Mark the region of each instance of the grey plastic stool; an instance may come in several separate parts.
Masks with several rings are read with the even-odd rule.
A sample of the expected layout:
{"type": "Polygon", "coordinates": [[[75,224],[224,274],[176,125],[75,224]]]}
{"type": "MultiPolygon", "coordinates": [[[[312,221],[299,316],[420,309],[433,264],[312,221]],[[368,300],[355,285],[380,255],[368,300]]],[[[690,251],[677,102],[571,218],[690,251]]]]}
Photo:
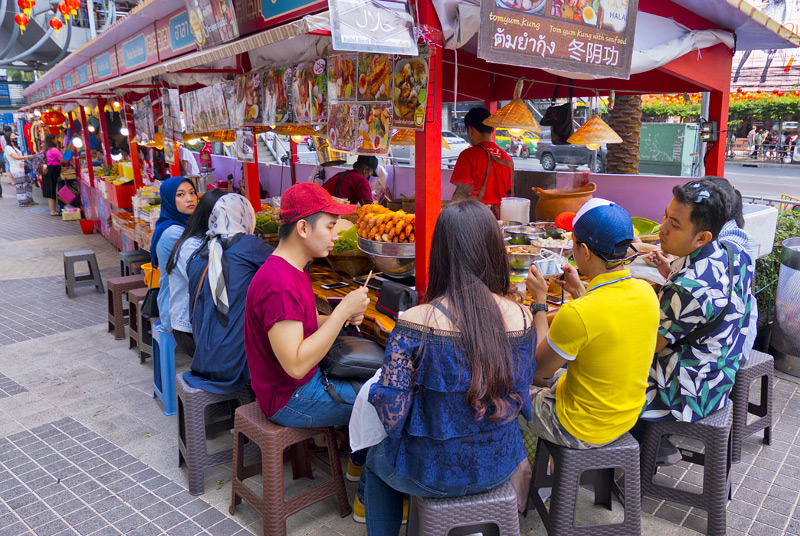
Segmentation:
{"type": "Polygon", "coordinates": [[[589,535],[596,536],[641,535],[641,502],[639,464],[639,444],[628,432],[609,445],[590,449],[572,449],[556,445],[540,438],[538,442],[529,499],[533,501],[548,533],[568,536],[589,535]],[[579,488],[581,484],[595,484],[595,504],[602,504],[612,510],[612,492],[624,503],[624,518],[622,523],[583,525],[575,524],[579,488]],[[624,496],[614,480],[614,471],[618,467],[624,471],[624,496]],[[539,494],[541,488],[552,488],[549,512],[539,494]],[[548,475],[549,459],[552,455],[554,462],[554,475],[548,475]]]}
{"type": "Polygon", "coordinates": [[[231,436],[230,448],[212,453],[208,452],[206,436],[233,429],[236,408],[255,401],[255,396],[249,384],[230,394],[217,394],[190,387],[181,373],[175,376],[178,409],[179,459],[179,466],[185,463],[188,471],[189,492],[194,495],[202,495],[204,491],[204,469],[231,462],[233,453],[233,440],[231,436]]]}
{"type": "Polygon", "coordinates": [[[731,460],[731,449],[730,434],[733,417],[732,404],[728,403],[725,407],[700,420],[693,423],[671,421],[663,422],[647,423],[642,449],[641,468],[641,481],[642,494],[655,498],[668,500],[692,507],[700,508],[707,511],[707,535],[724,535],[726,531],[726,510],[731,488],[730,470],[731,460]],[[679,447],[684,461],[704,466],[702,490],[700,494],[657,484],[653,478],[657,470],[656,461],[662,437],[671,434],[701,441],[705,446],[705,453],[700,453],[684,447],[679,447]]]}
{"type": "Polygon", "coordinates": [[[762,352],[751,350],[749,357],[737,372],[730,396],[733,406],[733,421],[731,433],[732,451],[732,460],[735,464],[741,461],[741,448],[743,439],[763,430],[763,443],[771,445],[772,407],[772,389],[774,374],[774,357],[762,352]],[[750,387],[753,381],[761,379],[759,404],[749,403],[750,387]],[[748,424],[749,414],[757,417],[754,421],[748,424]]]}
{"type": "Polygon", "coordinates": [[[69,298],[75,298],[75,288],[79,286],[95,286],[96,292],[101,293],[105,292],[95,254],[92,250],[79,250],[81,251],[64,252],[63,255],[65,286],[65,290],[69,298]],[[75,267],[76,263],[85,261],[88,264],[89,274],[76,276],[75,271],[75,267]]]}
{"type": "Polygon", "coordinates": [[[407,536],[462,536],[478,534],[489,536],[519,536],[520,532],[516,493],[509,481],[502,485],[485,493],[458,497],[438,499],[415,497],[410,498],[407,532],[407,536]]]}
{"type": "Polygon", "coordinates": [[[133,251],[119,252],[120,264],[120,277],[134,275],[141,272],[141,270],[135,272],[133,266],[135,262],[140,267],[143,262],[144,263],[150,262],[151,258],[151,254],[144,250],[137,250],[133,251]]]}

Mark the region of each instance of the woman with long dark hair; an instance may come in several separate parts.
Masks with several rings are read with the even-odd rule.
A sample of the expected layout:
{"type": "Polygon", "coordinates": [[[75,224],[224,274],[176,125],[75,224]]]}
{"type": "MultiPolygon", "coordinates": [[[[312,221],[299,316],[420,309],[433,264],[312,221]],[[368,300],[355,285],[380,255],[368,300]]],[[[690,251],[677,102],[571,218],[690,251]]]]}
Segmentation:
{"type": "Polygon", "coordinates": [[[22,155],[17,143],[17,135],[13,131],[4,135],[6,143],[6,147],[4,153],[9,164],[9,172],[11,176],[11,184],[16,186],[16,194],[19,206],[24,207],[31,206],[35,204],[32,197],[32,186],[31,179],[24,170],[25,161],[31,159],[32,155],[22,155]]]}
{"type": "Polygon", "coordinates": [[[212,189],[201,198],[192,214],[189,218],[183,232],[172,248],[165,268],[169,281],[169,316],[173,331],[173,335],[179,348],[190,357],[194,355],[195,346],[192,330],[190,308],[190,297],[193,291],[189,286],[189,281],[187,271],[187,263],[192,254],[201,246],[209,225],[209,219],[215,204],[225,193],[218,189],[212,189]]]}
{"type": "Polygon", "coordinates": [[[526,454],[516,417],[532,415],[529,390],[535,371],[534,353],[536,338],[532,312],[515,301],[510,294],[509,267],[500,228],[488,207],[474,200],[451,203],[442,210],[435,227],[431,249],[427,304],[411,308],[402,315],[388,341],[380,379],[370,388],[369,401],[375,407],[389,437],[370,449],[364,469],[366,519],[369,536],[398,534],[402,519],[403,493],[426,497],[449,497],[480,493],[500,486],[509,479],[526,454]]]}
{"type": "Polygon", "coordinates": [[[59,182],[61,175],[61,165],[63,156],[61,152],[57,147],[56,143],[52,135],[47,135],[44,140],[43,146],[43,150],[45,154],[45,172],[42,178],[42,187],[43,197],[47,199],[51,217],[61,215],[56,209],[56,196],[59,182]]]}

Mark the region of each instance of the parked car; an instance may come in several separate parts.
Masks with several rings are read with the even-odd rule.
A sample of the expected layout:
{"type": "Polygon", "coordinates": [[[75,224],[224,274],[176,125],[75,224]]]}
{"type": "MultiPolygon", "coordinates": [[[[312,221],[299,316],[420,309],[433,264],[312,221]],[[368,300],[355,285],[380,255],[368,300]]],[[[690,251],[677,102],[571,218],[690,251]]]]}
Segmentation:
{"type": "MultiPolygon", "coordinates": [[[[448,167],[453,167],[460,153],[464,150],[470,147],[469,143],[463,138],[449,131],[442,131],[442,135],[450,147],[450,149],[441,148],[441,157],[442,163],[448,167]]],[[[413,146],[390,146],[390,157],[394,158],[397,165],[411,165],[411,150],[413,146]]]]}
{"type": "Polygon", "coordinates": [[[538,142],[538,137],[534,137],[526,133],[521,136],[512,136],[507,130],[501,129],[497,129],[495,135],[495,143],[499,146],[511,156],[518,156],[527,159],[530,155],[535,153],[538,142]]]}
{"type": "MultiPolygon", "coordinates": [[[[555,170],[557,165],[565,165],[574,171],[579,166],[590,166],[592,158],[592,151],[581,145],[553,145],[549,139],[545,140],[543,139],[538,141],[536,156],[545,170],[550,171],[555,170]]],[[[606,165],[607,148],[603,144],[597,153],[597,160],[593,172],[605,173],[606,165]]]]}

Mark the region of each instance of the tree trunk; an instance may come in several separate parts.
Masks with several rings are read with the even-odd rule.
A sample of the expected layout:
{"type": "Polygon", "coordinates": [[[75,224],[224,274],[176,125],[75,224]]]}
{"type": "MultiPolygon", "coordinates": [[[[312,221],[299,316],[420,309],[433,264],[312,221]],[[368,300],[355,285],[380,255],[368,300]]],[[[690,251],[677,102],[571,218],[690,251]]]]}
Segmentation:
{"type": "Polygon", "coordinates": [[[608,144],[606,172],[618,174],[638,174],[640,139],[642,120],[642,100],[640,95],[617,95],[615,99],[614,108],[609,112],[607,124],[622,138],[623,142],[615,144],[608,144]]]}

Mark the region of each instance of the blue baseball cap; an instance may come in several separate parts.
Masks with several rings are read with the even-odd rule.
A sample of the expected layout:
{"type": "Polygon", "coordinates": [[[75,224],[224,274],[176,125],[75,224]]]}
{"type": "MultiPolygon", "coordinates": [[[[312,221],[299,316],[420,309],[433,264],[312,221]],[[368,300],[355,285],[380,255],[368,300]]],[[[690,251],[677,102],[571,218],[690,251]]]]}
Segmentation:
{"type": "Polygon", "coordinates": [[[632,221],[628,212],[620,206],[610,201],[599,198],[593,198],[583,205],[576,214],[572,224],[573,231],[579,240],[587,245],[591,249],[602,254],[610,254],[623,252],[627,249],[634,236],[632,221]]]}

